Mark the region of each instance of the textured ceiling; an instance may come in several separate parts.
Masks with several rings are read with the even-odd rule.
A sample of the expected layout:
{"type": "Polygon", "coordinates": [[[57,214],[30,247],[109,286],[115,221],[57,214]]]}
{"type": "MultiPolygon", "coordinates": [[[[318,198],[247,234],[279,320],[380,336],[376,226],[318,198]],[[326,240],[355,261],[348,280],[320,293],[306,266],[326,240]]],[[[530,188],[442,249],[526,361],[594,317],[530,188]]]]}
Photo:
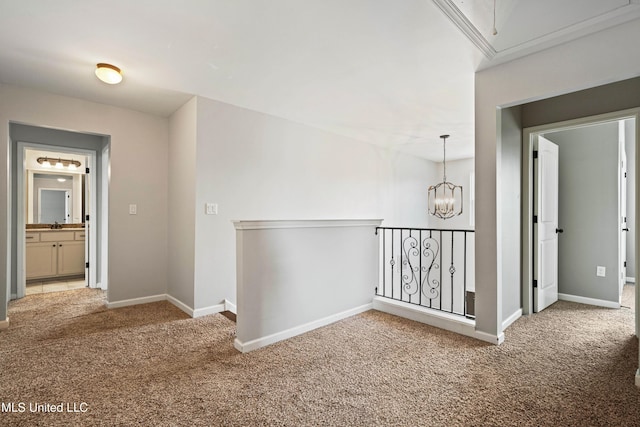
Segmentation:
{"type": "MultiPolygon", "coordinates": [[[[492,13],[493,1],[395,0],[271,0],[265,3],[253,0],[126,0],[97,1],[93,0],[0,0],[0,81],[160,115],[168,116],[194,94],[280,117],[373,144],[440,161],[442,156],[440,134],[448,133],[447,152],[448,159],[472,157],[474,132],[473,118],[474,74],[477,68],[491,62],[473,38],[442,8],[456,9],[478,33],[485,31],[487,10],[492,13]],[[109,62],[123,68],[124,83],[111,87],[98,81],[92,73],[97,62],[109,62]]],[[[492,40],[497,56],[522,44],[509,30],[533,12],[521,8],[507,9],[497,0],[499,39],[492,40]]],[[[517,6],[540,3],[538,14],[549,13],[547,8],[561,2],[513,1],[517,6]]],[[[604,11],[621,1],[587,1],[597,13],[600,2],[604,11]]],[[[555,8],[556,12],[584,21],[584,16],[573,17],[575,8],[555,8]]],[[[553,25],[541,31],[551,31],[571,21],[553,20],[553,25]]],[[[538,33],[525,33],[524,38],[539,37],[538,33]]]]}

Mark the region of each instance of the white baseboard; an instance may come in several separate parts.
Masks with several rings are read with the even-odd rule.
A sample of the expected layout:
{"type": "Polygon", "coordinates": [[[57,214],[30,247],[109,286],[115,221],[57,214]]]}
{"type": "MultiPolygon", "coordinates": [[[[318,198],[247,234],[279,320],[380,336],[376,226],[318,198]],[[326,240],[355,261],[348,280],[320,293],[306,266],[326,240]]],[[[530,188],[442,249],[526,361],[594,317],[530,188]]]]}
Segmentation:
{"type": "Polygon", "coordinates": [[[219,313],[223,311],[225,311],[225,303],[220,303],[222,304],[217,304],[215,305],[194,310],[193,313],[192,317],[195,318],[201,317],[212,314],[219,313]]]}
{"type": "Polygon", "coordinates": [[[620,308],[620,302],[615,302],[584,297],[566,294],[558,293],[558,298],[561,300],[580,303],[584,304],[597,306],[609,308],[620,308]]]}
{"type": "Polygon", "coordinates": [[[636,282],[636,281],[635,277],[626,277],[625,280],[626,283],[631,283],[635,284],[636,282]]]}
{"type": "Polygon", "coordinates": [[[491,334],[481,331],[476,330],[475,333],[474,338],[496,345],[501,345],[504,341],[505,337],[503,332],[496,336],[496,335],[491,334]]]}
{"type": "Polygon", "coordinates": [[[298,326],[279,332],[266,336],[244,342],[239,337],[234,340],[234,347],[243,353],[249,352],[286,339],[291,338],[349,317],[372,309],[372,304],[370,303],[361,306],[298,326]]]}
{"type": "Polygon", "coordinates": [[[125,300],[113,302],[107,302],[107,308],[118,308],[135,305],[163,301],[167,300],[167,294],[160,294],[156,295],[125,300]]]}
{"type": "Polygon", "coordinates": [[[17,298],[17,294],[15,293],[11,293],[10,298],[10,300],[16,300],[17,298]]]}
{"type": "Polygon", "coordinates": [[[208,307],[198,309],[194,309],[171,295],[165,294],[153,295],[155,296],[144,297],[107,303],[107,308],[116,308],[162,301],[167,301],[177,307],[188,315],[193,318],[201,317],[207,315],[221,312],[227,310],[235,312],[235,305],[225,300],[223,303],[208,307]]]}
{"type": "Polygon", "coordinates": [[[7,316],[8,317],[4,320],[0,321],[0,330],[8,329],[10,324],[9,317],[7,316]]]}
{"type": "Polygon", "coordinates": [[[635,379],[635,385],[640,388],[640,370],[639,368],[636,372],[635,379]]]}
{"type": "Polygon", "coordinates": [[[237,309],[236,305],[225,299],[224,302],[224,306],[226,311],[229,311],[234,314],[237,314],[237,309]]]}
{"type": "Polygon", "coordinates": [[[417,306],[416,305],[402,302],[380,297],[375,297],[373,301],[373,309],[384,312],[439,328],[494,344],[501,344],[504,340],[504,333],[496,336],[475,329],[475,321],[464,317],[417,306]]]}
{"type": "Polygon", "coordinates": [[[523,312],[522,308],[519,308],[519,309],[502,322],[502,329],[503,331],[507,329],[511,324],[521,317],[523,312]]]}
{"type": "Polygon", "coordinates": [[[166,300],[187,314],[191,317],[193,317],[194,311],[193,309],[181,301],[172,296],[167,294],[166,296],[166,300]]]}

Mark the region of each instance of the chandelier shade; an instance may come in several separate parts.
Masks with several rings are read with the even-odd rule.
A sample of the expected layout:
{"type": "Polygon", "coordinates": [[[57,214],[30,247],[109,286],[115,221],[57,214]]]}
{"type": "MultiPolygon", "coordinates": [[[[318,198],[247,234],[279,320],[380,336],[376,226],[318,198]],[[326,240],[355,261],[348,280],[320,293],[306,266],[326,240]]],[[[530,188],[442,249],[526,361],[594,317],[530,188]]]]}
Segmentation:
{"type": "Polygon", "coordinates": [[[442,219],[448,219],[462,214],[463,208],[463,190],[462,186],[448,182],[446,178],[446,140],[450,135],[442,135],[439,137],[443,139],[443,181],[428,188],[428,208],[429,214],[442,219]]]}

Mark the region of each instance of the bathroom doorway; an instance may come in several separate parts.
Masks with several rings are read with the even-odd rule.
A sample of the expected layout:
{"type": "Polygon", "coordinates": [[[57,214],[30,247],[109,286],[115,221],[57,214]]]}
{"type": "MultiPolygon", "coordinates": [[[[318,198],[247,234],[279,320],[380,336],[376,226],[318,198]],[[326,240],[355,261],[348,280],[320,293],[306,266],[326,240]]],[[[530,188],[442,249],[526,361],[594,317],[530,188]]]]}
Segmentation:
{"type": "Polygon", "coordinates": [[[40,291],[56,291],[82,287],[107,289],[108,200],[109,136],[87,134],[14,123],[10,123],[10,134],[12,142],[12,220],[14,232],[11,241],[12,250],[11,299],[24,297],[27,293],[27,284],[38,286],[40,291]],[[50,213],[46,202],[41,195],[50,191],[65,194],[64,208],[50,213]]]}

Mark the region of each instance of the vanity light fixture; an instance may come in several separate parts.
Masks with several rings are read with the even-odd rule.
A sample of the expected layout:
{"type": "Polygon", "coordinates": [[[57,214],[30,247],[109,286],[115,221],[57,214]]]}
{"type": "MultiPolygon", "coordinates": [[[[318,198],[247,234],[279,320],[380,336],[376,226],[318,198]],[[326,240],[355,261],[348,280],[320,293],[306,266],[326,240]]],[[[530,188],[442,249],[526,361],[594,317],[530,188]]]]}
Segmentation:
{"type": "Polygon", "coordinates": [[[123,77],[120,68],[110,64],[104,63],[98,63],[96,67],[95,73],[98,78],[105,83],[110,84],[117,84],[121,82],[123,77]]]}
{"type": "Polygon", "coordinates": [[[47,168],[51,167],[54,162],[55,168],[60,169],[66,167],[70,170],[75,170],[81,166],[81,162],[77,160],[68,159],[64,159],[58,158],[59,159],[44,157],[38,157],[37,160],[38,163],[47,168]]]}
{"type": "Polygon", "coordinates": [[[442,135],[439,137],[443,139],[443,181],[434,186],[430,186],[428,190],[428,213],[442,219],[448,219],[462,214],[463,194],[462,186],[456,185],[446,180],[446,140],[450,135],[442,135]]]}

